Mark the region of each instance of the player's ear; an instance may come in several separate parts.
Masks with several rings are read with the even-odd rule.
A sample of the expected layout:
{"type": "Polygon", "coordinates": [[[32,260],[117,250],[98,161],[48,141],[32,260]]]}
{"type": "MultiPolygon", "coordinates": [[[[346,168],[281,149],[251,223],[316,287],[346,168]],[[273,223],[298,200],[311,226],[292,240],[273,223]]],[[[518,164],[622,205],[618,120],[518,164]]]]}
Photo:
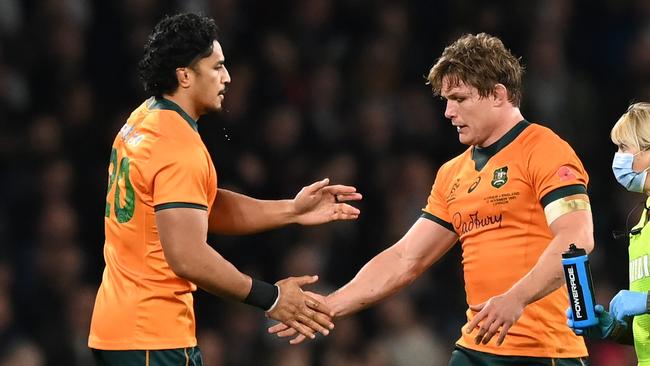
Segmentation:
{"type": "Polygon", "coordinates": [[[506,87],[502,84],[499,83],[495,85],[493,90],[494,104],[495,107],[499,107],[503,105],[504,103],[508,103],[509,102],[508,97],[508,92],[506,87]]]}
{"type": "Polygon", "coordinates": [[[178,83],[179,87],[184,88],[189,88],[191,84],[190,75],[190,70],[186,67],[180,67],[175,70],[178,83]]]}

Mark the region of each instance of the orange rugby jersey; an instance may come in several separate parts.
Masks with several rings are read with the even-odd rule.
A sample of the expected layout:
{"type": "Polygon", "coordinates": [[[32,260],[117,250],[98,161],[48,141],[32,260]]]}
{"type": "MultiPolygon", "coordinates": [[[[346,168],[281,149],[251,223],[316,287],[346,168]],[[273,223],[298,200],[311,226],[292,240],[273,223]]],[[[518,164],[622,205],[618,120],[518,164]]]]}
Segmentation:
{"type": "MultiPolygon", "coordinates": [[[[543,209],[546,205],[560,198],[586,192],[588,177],[582,164],[570,146],[549,129],[522,120],[497,142],[483,149],[471,147],[439,169],[423,215],[457,233],[462,246],[465,289],[468,304],[477,305],[505,292],[530,271],[553,238],[543,209]]],[[[576,336],[566,324],[565,311],[569,305],[566,288],[563,286],[542,299],[527,306],[519,319],[510,329],[504,343],[496,347],[496,336],[486,345],[475,345],[476,329],[470,336],[463,331],[457,344],[478,351],[501,355],[562,358],[587,356],[587,350],[581,337],[576,336]]],[[[476,314],[468,309],[468,322],[476,314]]]]}
{"type": "Polygon", "coordinates": [[[133,112],[114,140],[109,165],[109,178],[106,202],[104,256],[106,265],[94,307],[88,347],[106,350],[146,350],[191,347],[196,345],[195,326],[192,291],[197,290],[194,284],[175,275],[165,259],[155,221],[155,210],[177,207],[190,207],[209,211],[216,195],[217,187],[216,172],[210,156],[197,131],[197,123],[176,104],[163,98],[150,98],[133,112]]]}

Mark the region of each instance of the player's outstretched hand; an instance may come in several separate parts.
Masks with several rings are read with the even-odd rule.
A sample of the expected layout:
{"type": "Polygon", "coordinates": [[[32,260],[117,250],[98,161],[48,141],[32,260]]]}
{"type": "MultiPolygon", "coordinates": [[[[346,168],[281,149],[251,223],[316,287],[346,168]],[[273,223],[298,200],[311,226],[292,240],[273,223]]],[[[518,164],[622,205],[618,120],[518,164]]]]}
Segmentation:
{"type": "Polygon", "coordinates": [[[503,294],[491,298],[487,301],[478,305],[469,305],[472,311],[477,312],[465,328],[465,330],[469,335],[478,327],[478,332],[475,338],[475,343],[478,344],[482,343],[487,344],[497,332],[499,335],[496,345],[499,346],[502,344],[510,328],[519,318],[522,315],[525,304],[514,296],[503,294]]]}
{"type": "Polygon", "coordinates": [[[302,225],[315,225],[337,220],[349,220],[358,218],[360,210],[346,203],[350,201],[357,201],[362,199],[362,195],[356,191],[356,187],[341,185],[329,185],[329,177],[302,188],[293,200],[296,222],[302,225]]]}
{"type": "MultiPolygon", "coordinates": [[[[268,328],[268,332],[272,334],[276,334],[279,338],[292,337],[289,342],[290,344],[295,345],[302,343],[306,338],[303,334],[299,333],[295,328],[291,327],[284,323],[280,323],[268,328]]],[[[321,303],[326,305],[326,298],[323,296],[312,292],[306,291],[305,294],[310,297],[315,299],[321,303]]]]}
{"type": "Polygon", "coordinates": [[[267,316],[283,323],[290,327],[303,336],[311,339],[315,338],[315,332],[319,332],[324,335],[329,335],[329,330],[333,329],[334,325],[331,321],[332,317],[330,309],[322,302],[304,292],[301,287],[305,285],[314,283],[318,280],[318,276],[303,276],[301,277],[290,277],[276,283],[280,289],[280,296],[277,304],[271,311],[267,312],[267,316]]]}

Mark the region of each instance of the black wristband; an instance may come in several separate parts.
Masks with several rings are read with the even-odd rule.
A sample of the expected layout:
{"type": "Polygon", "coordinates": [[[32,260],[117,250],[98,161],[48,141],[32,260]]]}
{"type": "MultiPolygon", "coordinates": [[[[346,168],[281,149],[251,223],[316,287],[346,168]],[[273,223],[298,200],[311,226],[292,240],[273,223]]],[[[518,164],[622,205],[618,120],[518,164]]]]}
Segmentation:
{"type": "Polygon", "coordinates": [[[275,302],[278,296],[278,290],[277,286],[268,283],[263,281],[257,280],[253,278],[252,283],[251,289],[249,293],[243,302],[250,305],[260,308],[265,311],[269,310],[275,302]]]}

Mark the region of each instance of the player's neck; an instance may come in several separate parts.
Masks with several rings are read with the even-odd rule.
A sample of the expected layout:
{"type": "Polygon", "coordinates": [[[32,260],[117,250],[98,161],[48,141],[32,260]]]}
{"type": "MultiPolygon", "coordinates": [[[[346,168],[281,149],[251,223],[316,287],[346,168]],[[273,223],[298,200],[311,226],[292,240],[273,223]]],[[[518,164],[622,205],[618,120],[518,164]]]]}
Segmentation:
{"type": "Polygon", "coordinates": [[[191,98],[187,97],[184,93],[175,93],[174,95],[168,94],[164,94],[163,97],[175,103],[196,122],[200,116],[200,114],[197,109],[191,98]]]}
{"type": "Polygon", "coordinates": [[[524,119],[524,118],[518,107],[513,107],[508,109],[500,116],[500,120],[503,121],[503,125],[502,136],[512,129],[515,125],[524,119]]]}
{"type": "Polygon", "coordinates": [[[496,127],[490,138],[485,141],[485,143],[481,144],[480,148],[486,147],[491,145],[502,138],[506,134],[518,123],[524,119],[518,107],[513,107],[509,108],[496,116],[496,127]]]}

